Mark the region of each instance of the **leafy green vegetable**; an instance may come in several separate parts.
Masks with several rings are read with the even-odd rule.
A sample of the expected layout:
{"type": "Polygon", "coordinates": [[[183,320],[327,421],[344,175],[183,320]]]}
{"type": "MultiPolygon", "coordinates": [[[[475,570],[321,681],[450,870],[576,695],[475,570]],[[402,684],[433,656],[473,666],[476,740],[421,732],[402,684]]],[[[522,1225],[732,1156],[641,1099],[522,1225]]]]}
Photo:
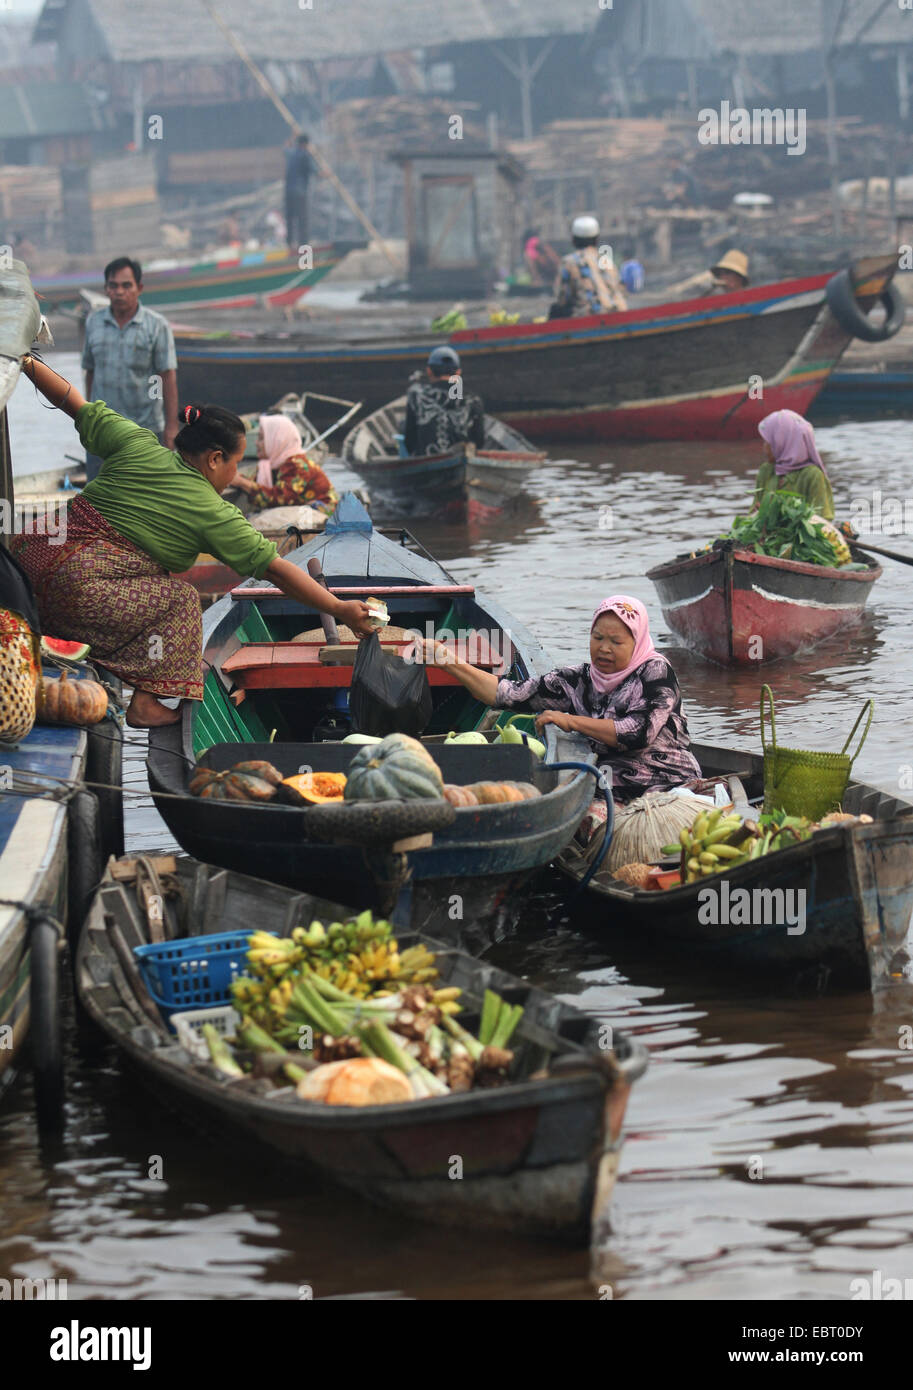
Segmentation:
{"type": "Polygon", "coordinates": [[[830,567],[838,567],[838,557],[820,525],[812,521],[813,509],[797,493],[785,489],[763,494],[757,511],[747,516],[736,516],[726,539],[734,539],[742,546],[753,549],[755,553],[830,567]]]}

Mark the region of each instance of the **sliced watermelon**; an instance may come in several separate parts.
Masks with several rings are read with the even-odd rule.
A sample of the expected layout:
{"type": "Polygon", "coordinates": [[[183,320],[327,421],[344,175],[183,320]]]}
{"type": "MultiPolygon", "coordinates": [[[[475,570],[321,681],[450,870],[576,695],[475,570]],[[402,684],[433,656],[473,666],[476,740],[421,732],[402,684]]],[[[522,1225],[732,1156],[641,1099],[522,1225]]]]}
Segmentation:
{"type": "Polygon", "coordinates": [[[90,652],[89,644],[45,636],[41,636],[41,652],[46,657],[76,662],[84,660],[90,652]]]}

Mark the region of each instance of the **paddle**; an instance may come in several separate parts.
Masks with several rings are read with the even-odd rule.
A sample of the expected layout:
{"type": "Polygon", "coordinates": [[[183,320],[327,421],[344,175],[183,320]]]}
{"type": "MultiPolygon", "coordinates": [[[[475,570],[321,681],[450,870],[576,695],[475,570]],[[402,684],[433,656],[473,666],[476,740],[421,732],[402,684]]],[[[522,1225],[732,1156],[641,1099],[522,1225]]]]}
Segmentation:
{"type": "Polygon", "coordinates": [[[904,564],[913,565],[913,556],[906,555],[884,548],[868,544],[862,545],[854,538],[849,541],[851,546],[865,553],[870,553],[889,558],[904,564]]]}
{"type": "MultiPolygon", "coordinates": [[[[339,645],[339,636],[337,626],[334,618],[328,614],[320,613],[320,619],[328,645],[339,645]]],[[[319,557],[315,556],[309,559],[307,563],[307,570],[311,577],[325,588],[328,588],[319,557]]]]}

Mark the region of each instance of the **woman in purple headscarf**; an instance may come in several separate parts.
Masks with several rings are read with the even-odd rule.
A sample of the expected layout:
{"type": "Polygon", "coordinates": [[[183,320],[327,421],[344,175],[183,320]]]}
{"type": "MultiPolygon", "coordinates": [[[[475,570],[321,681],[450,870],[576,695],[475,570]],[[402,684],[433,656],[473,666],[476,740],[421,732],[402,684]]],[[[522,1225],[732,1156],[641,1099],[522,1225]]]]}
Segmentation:
{"type": "Polygon", "coordinates": [[[590,627],[590,661],[559,668],[521,682],[502,679],[456,659],[442,643],[434,643],[434,661],[447,666],[476,698],[492,706],[536,713],[539,730],[549,723],[587,737],[601,766],[612,768],[614,802],[623,804],[653,791],[663,791],[701,779],[701,770],[692,752],[678,684],[671,666],[657,653],[650,638],[648,614],[643,604],[633,598],[619,594],[603,601],[596,610],[590,627]]]}
{"type": "Polygon", "coordinates": [[[834,504],[830,482],[815,443],[814,431],[809,422],[792,410],[784,409],[769,414],[759,423],[758,430],[764,441],[764,461],[758,470],[754,507],[758,505],[763,493],[785,489],[798,493],[813,509],[816,514],[830,521],[834,519],[834,504]]]}

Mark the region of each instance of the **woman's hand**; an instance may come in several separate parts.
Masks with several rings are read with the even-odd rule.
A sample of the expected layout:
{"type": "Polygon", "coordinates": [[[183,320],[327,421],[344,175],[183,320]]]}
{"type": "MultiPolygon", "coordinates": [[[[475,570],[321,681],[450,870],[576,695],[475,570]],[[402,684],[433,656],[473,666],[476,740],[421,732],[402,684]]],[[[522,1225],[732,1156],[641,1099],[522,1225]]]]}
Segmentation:
{"type": "Polygon", "coordinates": [[[237,471],[227,486],[237,487],[246,492],[251,492],[256,486],[254,480],[250,479],[239,471],[237,471]]]}
{"type": "Polygon", "coordinates": [[[442,642],[435,639],[421,639],[421,644],[416,644],[418,659],[425,664],[443,666],[455,664],[457,658],[453,651],[442,642]]]}
{"type": "Polygon", "coordinates": [[[557,711],[545,711],[535,717],[536,729],[540,731],[548,724],[553,724],[562,731],[567,732],[573,731],[573,722],[574,716],[568,713],[557,711]]]}
{"type": "Polygon", "coordinates": [[[341,602],[334,616],[337,621],[348,626],[361,638],[370,636],[375,629],[369,621],[371,617],[371,611],[365,602],[358,600],[341,602]]]}

